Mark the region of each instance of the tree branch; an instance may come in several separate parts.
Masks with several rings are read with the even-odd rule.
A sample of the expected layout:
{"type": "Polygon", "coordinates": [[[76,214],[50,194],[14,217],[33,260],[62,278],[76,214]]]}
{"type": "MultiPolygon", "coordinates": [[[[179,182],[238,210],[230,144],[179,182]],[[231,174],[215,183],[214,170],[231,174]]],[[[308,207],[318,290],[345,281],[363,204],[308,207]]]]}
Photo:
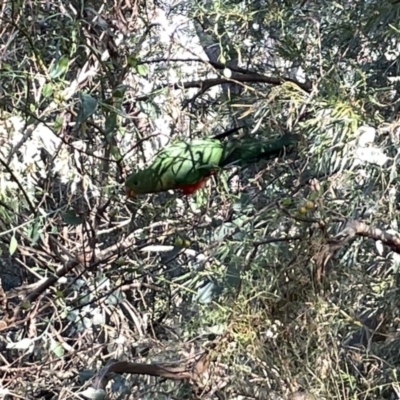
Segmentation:
{"type": "MultiPolygon", "coordinates": [[[[261,79],[261,82],[274,84],[275,85],[279,85],[286,81],[291,82],[295,84],[300,87],[307,92],[311,92],[312,85],[308,82],[304,84],[296,80],[289,78],[273,78],[267,77],[255,71],[238,67],[236,66],[232,66],[217,62],[195,58],[183,59],[178,58],[168,59],[158,58],[160,59],[156,59],[143,61],[137,64],[143,64],[165,62],[198,62],[208,64],[212,66],[217,69],[222,70],[227,68],[234,72],[240,73],[247,77],[248,76],[252,76],[261,79]],[[268,82],[263,81],[268,79],[268,82]]],[[[235,80],[241,80],[236,78],[240,76],[235,74],[235,80]]]]}
{"type": "MultiPolygon", "coordinates": [[[[307,83],[304,84],[293,79],[289,78],[278,78],[268,77],[255,73],[248,73],[246,74],[235,74],[233,79],[219,78],[215,78],[172,84],[174,85],[166,84],[160,85],[154,89],[153,93],[169,87],[173,90],[182,89],[199,88],[203,93],[207,90],[214,86],[220,85],[233,82],[236,83],[264,83],[274,85],[281,85],[286,82],[290,82],[296,85],[307,93],[311,93],[311,84],[307,83]]],[[[152,95],[144,95],[136,98],[135,101],[145,101],[152,95]]]]}
{"type": "Polygon", "coordinates": [[[315,276],[317,281],[320,281],[327,264],[334,254],[346,244],[357,236],[367,237],[376,241],[380,240],[384,244],[390,247],[392,251],[400,254],[400,236],[388,232],[375,227],[372,227],[360,221],[351,220],[346,223],[345,228],[338,234],[327,242],[326,244],[322,245],[318,252],[313,257],[316,264],[316,269],[315,276]]]}
{"type": "Polygon", "coordinates": [[[188,361],[183,366],[173,366],[169,363],[146,364],[142,363],[134,363],[126,361],[119,361],[111,360],[104,368],[100,370],[95,379],[94,384],[94,388],[99,389],[104,389],[110,377],[111,373],[125,373],[156,376],[163,377],[167,379],[178,380],[188,380],[194,383],[198,383],[202,376],[202,375],[206,373],[210,365],[210,356],[208,351],[205,351],[198,359],[194,361],[194,365],[190,366],[188,361]]]}
{"type": "Polygon", "coordinates": [[[375,227],[371,227],[364,223],[359,221],[352,220],[347,222],[345,229],[339,233],[336,237],[330,240],[330,244],[334,245],[339,242],[343,243],[348,241],[356,236],[367,237],[376,241],[380,240],[384,244],[390,247],[394,252],[400,253],[400,236],[396,234],[393,234],[375,227]]]}

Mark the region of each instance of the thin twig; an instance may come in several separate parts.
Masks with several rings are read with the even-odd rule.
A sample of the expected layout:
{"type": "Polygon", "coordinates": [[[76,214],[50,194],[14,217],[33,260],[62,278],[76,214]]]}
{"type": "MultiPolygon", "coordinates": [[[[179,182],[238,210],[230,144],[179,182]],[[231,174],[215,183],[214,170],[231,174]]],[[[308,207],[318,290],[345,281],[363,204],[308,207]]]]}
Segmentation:
{"type": "Polygon", "coordinates": [[[30,211],[32,214],[36,214],[36,212],[35,208],[33,204],[29,198],[24,188],[15,175],[12,170],[6,162],[0,158],[0,162],[7,171],[11,176],[13,180],[17,185],[22,192],[29,206],[30,210],[30,211]]]}

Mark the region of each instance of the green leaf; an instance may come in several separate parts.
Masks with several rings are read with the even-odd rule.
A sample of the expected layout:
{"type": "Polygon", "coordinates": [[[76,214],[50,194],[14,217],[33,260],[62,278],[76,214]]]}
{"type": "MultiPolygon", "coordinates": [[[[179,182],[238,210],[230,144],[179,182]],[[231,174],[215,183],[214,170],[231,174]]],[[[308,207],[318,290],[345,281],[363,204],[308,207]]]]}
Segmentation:
{"type": "Polygon", "coordinates": [[[61,344],[57,341],[53,339],[51,339],[50,344],[50,349],[57,357],[62,358],[64,357],[64,349],[61,344]]]}
{"type": "Polygon", "coordinates": [[[42,91],[42,93],[43,97],[47,98],[51,96],[53,93],[53,85],[51,83],[47,83],[43,86],[42,91]]]}
{"type": "Polygon", "coordinates": [[[290,206],[293,202],[291,198],[285,198],[281,199],[281,201],[282,205],[286,206],[290,206]]]}
{"type": "Polygon", "coordinates": [[[86,121],[89,117],[95,113],[98,104],[97,100],[92,97],[92,96],[84,94],[80,94],[81,106],[78,113],[77,120],[77,124],[81,124],[86,121]]]}
{"type": "Polygon", "coordinates": [[[146,65],[142,64],[138,65],[135,68],[136,71],[139,75],[144,76],[148,74],[148,69],[146,65]]]}
{"type": "Polygon", "coordinates": [[[134,56],[128,56],[128,57],[127,61],[129,66],[132,67],[136,67],[138,63],[138,59],[134,56]]]}
{"type": "Polygon", "coordinates": [[[9,71],[14,71],[10,64],[7,63],[3,63],[2,66],[3,69],[9,71]]]}
{"type": "Polygon", "coordinates": [[[68,69],[69,63],[69,58],[65,56],[62,56],[56,63],[56,64],[51,67],[49,74],[52,79],[55,79],[66,73],[68,69]]]}
{"type": "Polygon", "coordinates": [[[12,236],[9,246],[9,251],[10,255],[13,255],[15,252],[18,246],[18,243],[16,238],[14,237],[16,236],[12,236]]]}
{"type": "Polygon", "coordinates": [[[32,305],[31,302],[27,301],[23,301],[21,304],[21,306],[24,310],[28,310],[30,309],[32,305]]]}
{"type": "Polygon", "coordinates": [[[110,141],[109,134],[114,131],[117,125],[117,114],[114,112],[107,116],[105,123],[105,127],[106,139],[108,143],[112,143],[110,141]]]}
{"type": "Polygon", "coordinates": [[[118,98],[123,98],[128,88],[128,85],[123,85],[121,84],[113,90],[113,97],[118,98]]]}
{"type": "Polygon", "coordinates": [[[63,125],[64,119],[62,117],[58,116],[55,119],[54,123],[53,128],[55,132],[59,132],[61,129],[63,125]]]}
{"type": "Polygon", "coordinates": [[[36,243],[40,236],[40,231],[39,224],[40,223],[36,222],[30,226],[29,227],[27,230],[27,236],[31,239],[32,245],[36,244],[36,243]]]}
{"type": "Polygon", "coordinates": [[[65,223],[72,225],[79,225],[83,222],[82,221],[81,217],[76,214],[74,210],[71,209],[62,214],[62,217],[65,223]]]}
{"type": "Polygon", "coordinates": [[[112,155],[115,159],[117,161],[119,161],[122,157],[121,153],[118,147],[119,146],[111,146],[110,149],[110,151],[112,155]]]}

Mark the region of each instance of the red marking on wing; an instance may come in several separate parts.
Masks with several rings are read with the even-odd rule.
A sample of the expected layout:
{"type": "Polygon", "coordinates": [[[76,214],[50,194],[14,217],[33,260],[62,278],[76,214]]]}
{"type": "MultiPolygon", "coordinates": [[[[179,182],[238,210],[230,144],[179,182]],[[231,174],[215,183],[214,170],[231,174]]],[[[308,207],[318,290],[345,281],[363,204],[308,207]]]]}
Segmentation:
{"type": "Polygon", "coordinates": [[[204,177],[199,181],[193,184],[179,185],[176,186],[177,189],[181,189],[184,195],[191,195],[204,186],[208,178],[213,175],[217,173],[217,171],[211,171],[209,174],[204,177]]]}
{"type": "Polygon", "coordinates": [[[179,185],[178,184],[177,188],[182,190],[183,194],[188,195],[190,195],[194,193],[199,189],[203,187],[206,181],[206,178],[203,178],[202,180],[198,182],[193,184],[179,185]]]}

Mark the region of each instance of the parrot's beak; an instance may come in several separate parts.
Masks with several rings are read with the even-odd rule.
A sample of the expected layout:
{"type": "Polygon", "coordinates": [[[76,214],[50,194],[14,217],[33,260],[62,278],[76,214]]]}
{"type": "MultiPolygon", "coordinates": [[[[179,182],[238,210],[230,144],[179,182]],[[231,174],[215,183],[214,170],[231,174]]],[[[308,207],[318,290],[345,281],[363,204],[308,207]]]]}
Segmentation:
{"type": "Polygon", "coordinates": [[[128,198],[132,198],[136,197],[136,196],[135,192],[131,189],[130,188],[126,188],[126,195],[128,198]]]}

